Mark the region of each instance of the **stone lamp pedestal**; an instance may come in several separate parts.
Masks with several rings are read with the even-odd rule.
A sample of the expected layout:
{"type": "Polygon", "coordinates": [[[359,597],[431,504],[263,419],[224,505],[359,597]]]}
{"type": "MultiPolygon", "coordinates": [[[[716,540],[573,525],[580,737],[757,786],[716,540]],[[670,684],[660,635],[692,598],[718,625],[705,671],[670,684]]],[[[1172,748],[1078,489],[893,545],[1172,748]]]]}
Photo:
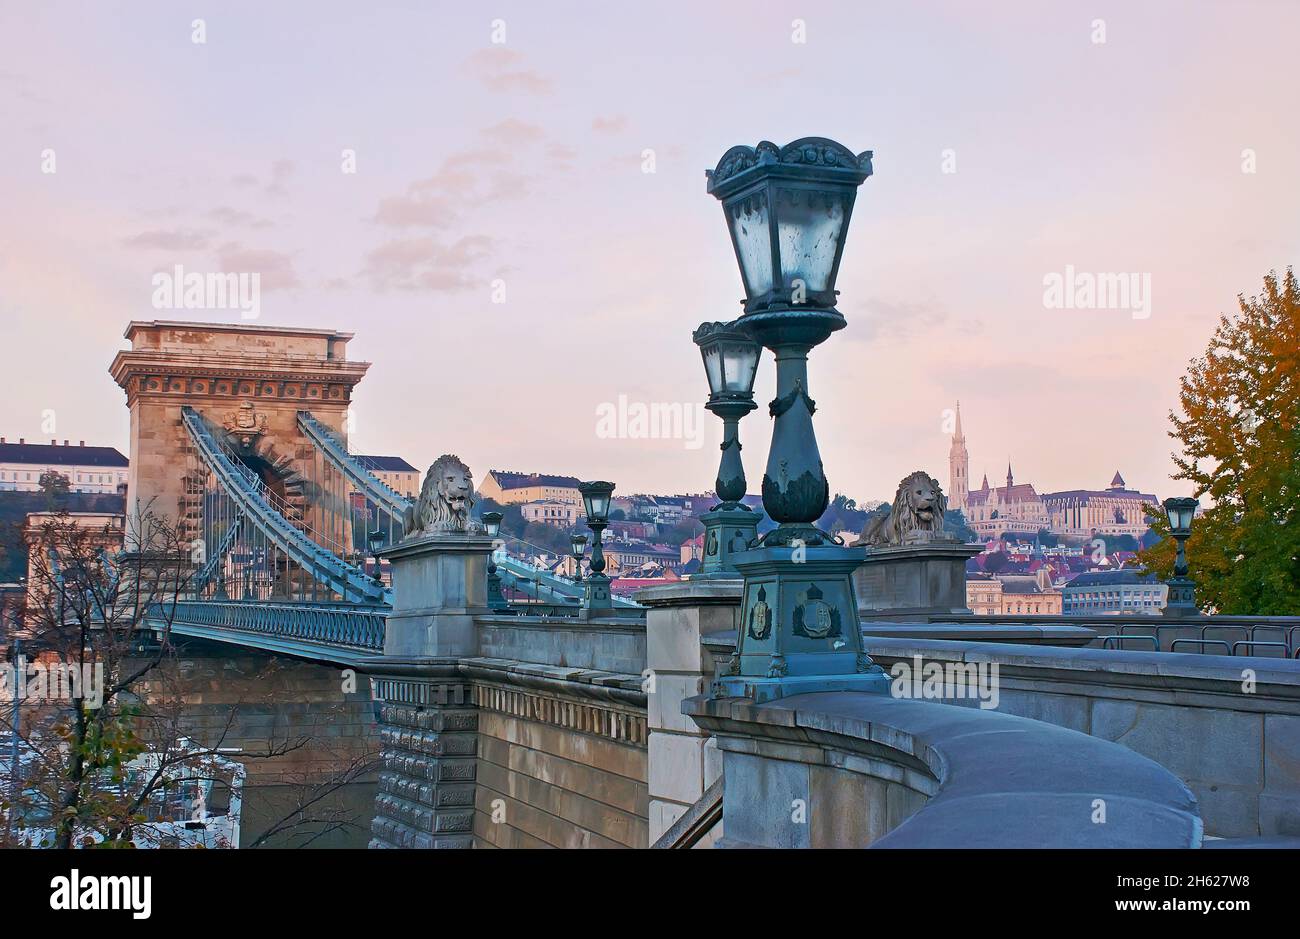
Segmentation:
{"type": "Polygon", "coordinates": [[[477,647],[473,617],[489,612],[487,592],[487,566],[495,541],[483,534],[440,534],[404,542],[378,554],[391,562],[393,588],[393,610],[387,619],[384,655],[403,657],[476,655],[477,647]]]}
{"type": "Polygon", "coordinates": [[[749,550],[748,546],[757,536],[757,525],[763,514],[744,507],[727,508],[721,505],[699,516],[704,529],[704,547],[698,572],[691,576],[692,580],[728,579],[733,580],[739,576],[733,560],[736,555],[749,550]]]}
{"type": "Polygon", "coordinates": [[[861,618],[875,620],[913,621],[930,617],[972,613],[966,604],[966,562],[983,550],[981,545],[969,545],[956,541],[931,540],[897,545],[883,545],[866,548],[865,558],[853,574],[857,597],[857,609],[861,618]]]}
{"type": "Polygon", "coordinates": [[[728,670],[715,676],[713,695],[720,697],[748,697],[757,703],[795,694],[832,691],[889,692],[889,678],[864,652],[857,614],[851,573],[863,561],[864,549],[825,545],[763,548],[735,554],[732,559],[744,578],[738,650],[728,670]]]}

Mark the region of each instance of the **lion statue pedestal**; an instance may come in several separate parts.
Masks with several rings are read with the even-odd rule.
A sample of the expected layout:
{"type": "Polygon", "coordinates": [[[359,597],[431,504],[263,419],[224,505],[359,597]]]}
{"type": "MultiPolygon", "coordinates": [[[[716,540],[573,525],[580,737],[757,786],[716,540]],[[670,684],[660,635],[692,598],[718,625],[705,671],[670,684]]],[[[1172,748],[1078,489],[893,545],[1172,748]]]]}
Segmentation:
{"type": "Polygon", "coordinates": [[[472,474],[460,459],[450,454],[440,457],[428,470],[419,500],[407,510],[404,528],[406,539],[379,554],[391,563],[393,584],[393,610],[387,619],[384,655],[407,658],[476,655],[477,651],[474,617],[490,612],[487,600],[487,566],[495,543],[469,515],[474,503],[472,474]]]}
{"type": "Polygon", "coordinates": [[[965,576],[967,560],[983,551],[982,546],[964,544],[943,531],[947,501],[937,481],[923,471],[914,472],[901,481],[889,513],[870,518],[856,545],[868,547],[866,559],[853,573],[859,616],[864,620],[923,621],[929,617],[972,613],[966,605],[965,576]]]}

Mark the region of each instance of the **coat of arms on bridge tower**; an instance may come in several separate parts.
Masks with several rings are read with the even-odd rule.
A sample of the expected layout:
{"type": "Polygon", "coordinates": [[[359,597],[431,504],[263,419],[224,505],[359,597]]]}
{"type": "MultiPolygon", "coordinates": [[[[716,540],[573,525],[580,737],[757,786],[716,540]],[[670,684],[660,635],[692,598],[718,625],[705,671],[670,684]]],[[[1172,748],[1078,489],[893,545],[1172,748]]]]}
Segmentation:
{"type": "Polygon", "coordinates": [[[241,403],[236,411],[229,412],[223,422],[223,426],[228,435],[237,441],[242,448],[249,448],[257,438],[267,431],[267,415],[256,411],[252,402],[246,401],[241,403]]]}

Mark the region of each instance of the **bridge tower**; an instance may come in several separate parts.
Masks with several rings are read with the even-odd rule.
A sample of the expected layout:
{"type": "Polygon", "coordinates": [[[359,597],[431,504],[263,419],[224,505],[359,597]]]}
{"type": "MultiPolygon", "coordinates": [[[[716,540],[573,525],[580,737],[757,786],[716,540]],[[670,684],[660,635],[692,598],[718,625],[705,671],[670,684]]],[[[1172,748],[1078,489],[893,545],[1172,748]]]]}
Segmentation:
{"type": "Polygon", "coordinates": [[[312,500],[318,454],[298,426],[297,411],[308,410],[346,443],[347,415],[353,388],[367,372],[370,363],[346,360],[346,347],[353,334],[333,330],[165,321],[132,321],[124,334],[132,348],[118,352],[109,368],[113,378],[125,392],[130,413],[128,519],[148,508],[196,536],[203,508],[203,480],[193,464],[191,442],[182,421],[182,408],[188,405],[219,430],[245,464],[254,470],[276,495],[305,516],[316,510],[312,500]]]}

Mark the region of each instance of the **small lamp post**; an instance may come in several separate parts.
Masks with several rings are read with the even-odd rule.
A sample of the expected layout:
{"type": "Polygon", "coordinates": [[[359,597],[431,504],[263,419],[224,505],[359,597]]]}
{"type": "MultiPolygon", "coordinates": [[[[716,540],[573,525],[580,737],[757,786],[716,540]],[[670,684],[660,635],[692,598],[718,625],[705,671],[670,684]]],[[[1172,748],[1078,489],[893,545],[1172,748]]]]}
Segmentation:
{"type": "Polygon", "coordinates": [[[509,610],[509,604],[502,593],[501,588],[501,579],[496,567],[495,558],[501,523],[503,518],[502,513],[495,511],[483,512],[482,519],[486,533],[493,541],[493,550],[488,557],[487,580],[487,600],[489,608],[495,611],[504,611],[509,610]]]}
{"type": "Polygon", "coordinates": [[[592,551],[589,567],[590,572],[585,582],[583,609],[592,611],[613,609],[609,585],[609,578],[603,573],[606,566],[602,544],[602,532],[607,526],[614,483],[603,481],[581,482],[578,487],[583,499],[588,526],[593,532],[592,551]]]}
{"type": "Polygon", "coordinates": [[[581,563],[584,556],[588,538],[584,535],[574,533],[571,537],[571,555],[574,560],[575,564],[574,580],[576,585],[582,583],[581,563]]]}
{"type": "Polygon", "coordinates": [[[858,624],[857,606],[851,574],[865,559],[865,548],[851,548],[815,527],[830,498],[812,422],[815,406],[808,383],[808,353],[847,323],[835,306],[837,276],[858,187],[872,174],[871,151],[857,154],[829,138],[809,137],[781,147],[769,141],[729,149],[707,175],[707,191],[720,201],[745,290],[744,312],[734,325],[775,355],[777,391],[768,411],[775,422],[762,487],[763,509],[778,525],[749,550],[736,553],[731,560],[744,579],[737,655],[719,671],[713,686],[714,694],[765,700],[801,692],[847,690],[887,692],[890,681],[865,653],[858,624]]]}
{"type": "Polygon", "coordinates": [[[369,548],[375,568],[374,578],[377,583],[382,584],[381,567],[380,559],[378,553],[383,546],[385,537],[382,531],[377,529],[368,532],[367,537],[367,544],[369,548]]]}
{"type": "Polygon", "coordinates": [[[740,577],[731,560],[732,554],[745,550],[755,538],[759,515],[742,503],[747,487],[738,435],[738,421],[755,408],[753,389],[761,347],[737,323],[702,323],[691,336],[700,349],[710,390],[706,407],[723,421],[724,427],[721,458],[714,489],[721,502],[699,518],[705,529],[700,569],[693,579],[740,577]]]}
{"type": "Polygon", "coordinates": [[[1164,614],[1172,616],[1194,616],[1199,614],[1195,601],[1195,582],[1188,576],[1189,572],[1185,551],[1185,545],[1191,533],[1191,525],[1199,503],[1196,498],[1176,497],[1167,499],[1163,503],[1170,526],[1171,534],[1176,543],[1176,556],[1173,575],[1168,582],[1168,593],[1164,614]]]}

